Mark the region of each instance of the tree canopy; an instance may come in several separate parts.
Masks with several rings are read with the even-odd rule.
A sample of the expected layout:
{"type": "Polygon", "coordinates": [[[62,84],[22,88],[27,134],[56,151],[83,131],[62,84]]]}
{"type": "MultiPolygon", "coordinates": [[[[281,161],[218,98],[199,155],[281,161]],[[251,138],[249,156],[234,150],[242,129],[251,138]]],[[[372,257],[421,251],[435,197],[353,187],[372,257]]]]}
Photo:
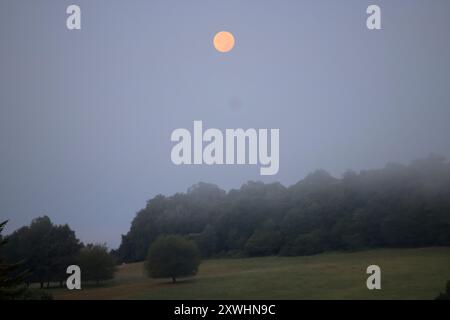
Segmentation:
{"type": "Polygon", "coordinates": [[[149,277],[156,278],[171,278],[174,283],[178,277],[192,276],[197,273],[200,262],[200,254],[195,244],[180,236],[174,235],[167,235],[165,236],[161,236],[156,240],[150,246],[145,266],[149,277]]]}

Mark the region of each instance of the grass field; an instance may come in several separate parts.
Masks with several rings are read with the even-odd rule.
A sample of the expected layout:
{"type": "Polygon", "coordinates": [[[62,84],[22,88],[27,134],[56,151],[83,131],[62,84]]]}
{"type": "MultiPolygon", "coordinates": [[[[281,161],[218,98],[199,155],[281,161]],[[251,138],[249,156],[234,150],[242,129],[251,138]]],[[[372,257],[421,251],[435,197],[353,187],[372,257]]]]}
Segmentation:
{"type": "Polygon", "coordinates": [[[450,279],[450,248],[424,248],[422,249],[384,249],[350,253],[330,253],[306,257],[275,257],[205,260],[201,265],[198,275],[193,278],[182,280],[173,285],[168,279],[155,280],[147,278],[143,272],[143,263],[137,263],[120,266],[115,279],[106,283],[101,287],[85,287],[79,291],[69,291],[65,289],[51,289],[55,299],[263,299],[432,299],[444,290],[445,282],[450,279]],[[372,264],[380,265],[382,272],[382,290],[369,291],[366,287],[366,267],[372,264]]]}

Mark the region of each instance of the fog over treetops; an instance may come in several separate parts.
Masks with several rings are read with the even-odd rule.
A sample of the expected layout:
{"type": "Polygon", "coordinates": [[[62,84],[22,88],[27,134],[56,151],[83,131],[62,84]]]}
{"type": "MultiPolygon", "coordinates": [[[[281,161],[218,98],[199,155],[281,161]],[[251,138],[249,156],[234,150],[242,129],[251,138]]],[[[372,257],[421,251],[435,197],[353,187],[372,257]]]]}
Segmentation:
{"type": "Polygon", "coordinates": [[[192,186],[186,193],[178,193],[172,196],[159,195],[148,201],[147,206],[137,213],[127,234],[123,236],[120,248],[114,252],[120,260],[126,262],[143,260],[152,241],[162,234],[180,234],[192,239],[198,244],[203,255],[207,257],[213,256],[307,255],[332,250],[352,250],[376,247],[413,247],[450,245],[450,164],[443,156],[431,155],[427,158],[417,160],[408,165],[390,163],[381,169],[356,172],[348,171],[339,180],[323,170],[315,171],[294,185],[286,187],[279,183],[246,182],[240,189],[227,192],[215,185],[201,182],[192,186]]]}

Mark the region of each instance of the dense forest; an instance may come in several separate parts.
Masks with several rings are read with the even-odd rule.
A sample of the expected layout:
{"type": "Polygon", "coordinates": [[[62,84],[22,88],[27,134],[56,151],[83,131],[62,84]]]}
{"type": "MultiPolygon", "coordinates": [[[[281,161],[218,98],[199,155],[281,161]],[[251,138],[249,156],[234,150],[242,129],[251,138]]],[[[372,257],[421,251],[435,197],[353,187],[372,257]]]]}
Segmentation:
{"type": "Polygon", "coordinates": [[[251,256],[274,255],[308,255],[330,250],[354,250],[377,247],[450,246],[450,165],[443,156],[432,155],[427,158],[414,161],[410,165],[388,164],[382,169],[357,172],[348,171],[339,180],[322,170],[316,171],[294,185],[285,187],[279,183],[248,182],[239,189],[226,192],[214,184],[200,183],[193,186],[185,193],[179,193],[169,197],[159,195],[148,201],[146,207],[139,212],[132,222],[130,231],[122,237],[121,246],[113,253],[123,262],[141,261],[145,259],[149,246],[160,234],[179,234],[190,238],[197,243],[203,256],[247,255],[251,256]]]}

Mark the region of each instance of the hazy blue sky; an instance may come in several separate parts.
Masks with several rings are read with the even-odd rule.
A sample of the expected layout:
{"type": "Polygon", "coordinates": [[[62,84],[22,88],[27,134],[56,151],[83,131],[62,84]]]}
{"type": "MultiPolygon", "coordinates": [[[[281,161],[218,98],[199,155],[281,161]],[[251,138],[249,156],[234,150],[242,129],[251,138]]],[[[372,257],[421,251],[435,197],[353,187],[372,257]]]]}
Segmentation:
{"type": "Polygon", "coordinates": [[[184,191],[198,181],[213,182],[226,189],[238,187],[247,180],[279,181],[288,186],[315,169],[322,168],[337,176],[349,168],[357,170],[381,167],[388,161],[407,162],[434,152],[450,157],[450,0],[347,1],[213,0],[146,1],[104,0],[38,1],[0,0],[0,220],[10,219],[8,231],[29,223],[34,218],[47,213],[55,223],[69,223],[82,241],[108,242],[111,247],[118,246],[121,233],[126,233],[135,214],[152,196],[184,191]],[[259,166],[174,166],[170,159],[170,133],[177,128],[192,128],[193,120],[202,120],[206,128],[280,128],[280,170],[277,176],[260,177],[259,166]],[[219,54],[212,46],[212,37],[220,30],[234,32],[237,46],[229,54],[219,54]],[[379,4],[382,9],[382,31],[370,31],[365,27],[366,9],[369,4],[379,4]],[[65,24],[68,4],[79,4],[82,10],[82,31],[67,31],[65,24]]]}

